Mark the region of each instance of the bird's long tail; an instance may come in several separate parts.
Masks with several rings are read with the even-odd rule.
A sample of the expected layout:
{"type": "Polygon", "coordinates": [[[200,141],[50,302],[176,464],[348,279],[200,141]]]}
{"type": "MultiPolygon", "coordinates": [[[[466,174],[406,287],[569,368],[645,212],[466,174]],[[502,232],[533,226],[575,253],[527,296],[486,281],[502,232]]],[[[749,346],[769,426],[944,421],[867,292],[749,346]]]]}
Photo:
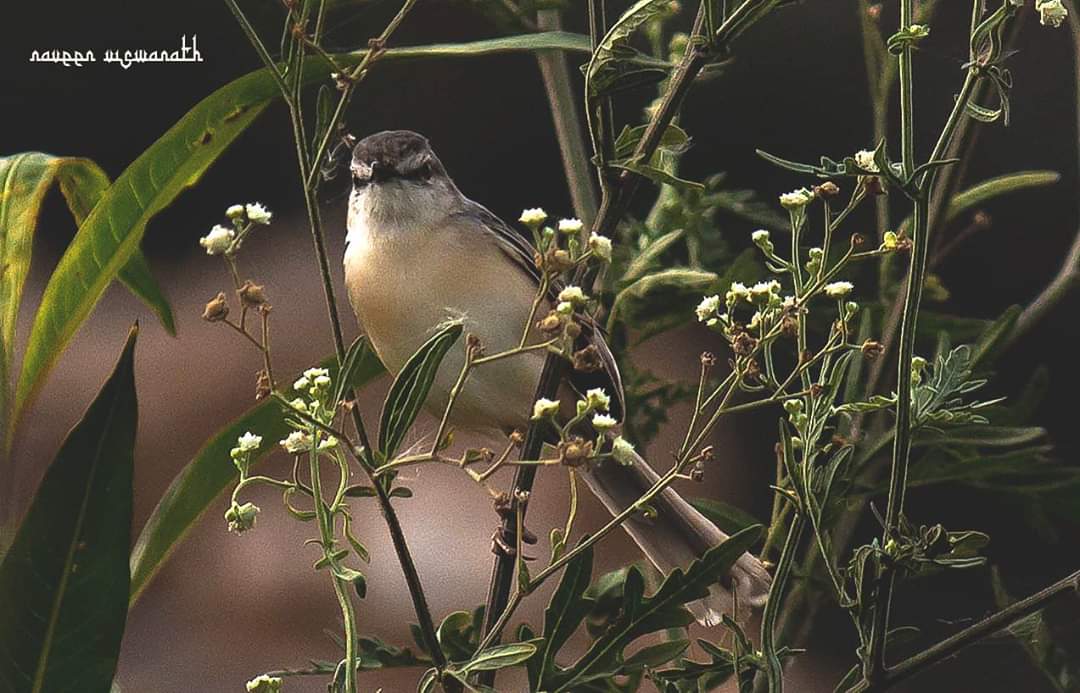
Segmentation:
{"type": "MultiPolygon", "coordinates": [[[[649,503],[656,511],[656,517],[648,518],[641,513],[635,513],[622,525],[654,566],[666,575],[677,567],[685,568],[709,549],[725,541],[729,537],[693,507],[672,488],[668,487],[649,503]]],[[[765,602],[772,579],[760,560],[749,553],[744,553],[733,566],[727,579],[713,585],[707,598],[689,605],[697,620],[704,625],[718,625],[723,613],[732,613],[732,588],[737,592],[739,605],[761,606],[765,602]]],[[[585,470],[582,476],[592,491],[613,515],[619,513],[636,501],[659,480],[659,475],[638,455],[631,466],[622,466],[609,460],[585,470]]]]}

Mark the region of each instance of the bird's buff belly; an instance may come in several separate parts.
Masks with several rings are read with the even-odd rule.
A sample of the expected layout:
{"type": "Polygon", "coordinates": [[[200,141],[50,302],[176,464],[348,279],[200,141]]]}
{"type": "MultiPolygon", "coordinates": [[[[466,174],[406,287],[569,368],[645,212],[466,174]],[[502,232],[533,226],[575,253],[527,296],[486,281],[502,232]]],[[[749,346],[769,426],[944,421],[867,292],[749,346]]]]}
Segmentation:
{"type": "MultiPolygon", "coordinates": [[[[525,275],[501,258],[473,257],[466,262],[448,262],[446,257],[425,260],[423,250],[415,251],[409,262],[395,262],[386,257],[375,263],[371,257],[362,258],[350,248],[345,257],[346,281],[351,302],[364,331],[382,362],[391,373],[397,374],[409,358],[448,319],[463,319],[465,333],[478,336],[487,355],[517,347],[530,310],[535,290],[525,275]],[[418,267],[426,268],[423,274],[414,269],[418,267]]],[[[453,406],[450,421],[454,427],[479,431],[506,430],[525,427],[544,357],[539,350],[484,364],[472,370],[453,406]]],[[[449,352],[439,370],[426,405],[433,414],[441,417],[464,362],[464,340],[460,340],[449,352]]]]}

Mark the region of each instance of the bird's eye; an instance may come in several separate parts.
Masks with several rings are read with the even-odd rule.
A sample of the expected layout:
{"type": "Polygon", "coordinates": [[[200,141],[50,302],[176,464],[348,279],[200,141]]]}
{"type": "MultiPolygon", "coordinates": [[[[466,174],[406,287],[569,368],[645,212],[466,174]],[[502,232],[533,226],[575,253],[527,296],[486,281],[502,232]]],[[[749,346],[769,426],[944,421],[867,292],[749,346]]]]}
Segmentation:
{"type": "Polygon", "coordinates": [[[417,173],[419,178],[426,180],[430,179],[433,175],[433,171],[430,162],[426,162],[419,168],[417,173]]]}

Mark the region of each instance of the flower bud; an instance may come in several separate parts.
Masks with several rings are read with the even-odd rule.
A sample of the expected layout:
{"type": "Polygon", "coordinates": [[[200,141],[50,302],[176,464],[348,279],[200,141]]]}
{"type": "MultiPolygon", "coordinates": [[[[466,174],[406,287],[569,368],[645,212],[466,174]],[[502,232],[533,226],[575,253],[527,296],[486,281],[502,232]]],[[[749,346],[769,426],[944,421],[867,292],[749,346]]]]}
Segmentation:
{"type": "Polygon", "coordinates": [[[266,298],[263,285],[258,285],[247,279],[237,291],[238,296],[243,306],[251,308],[257,308],[266,302],[266,298]]]}
{"type": "Polygon", "coordinates": [[[207,303],[201,318],[209,322],[217,322],[225,320],[228,317],[229,309],[225,295],[222,291],[214,298],[207,303]]]}
{"type": "Polygon", "coordinates": [[[253,528],[255,524],[256,518],[260,510],[259,507],[249,502],[242,505],[233,502],[230,508],[225,512],[225,518],[228,524],[228,530],[235,533],[240,534],[253,528]]]}

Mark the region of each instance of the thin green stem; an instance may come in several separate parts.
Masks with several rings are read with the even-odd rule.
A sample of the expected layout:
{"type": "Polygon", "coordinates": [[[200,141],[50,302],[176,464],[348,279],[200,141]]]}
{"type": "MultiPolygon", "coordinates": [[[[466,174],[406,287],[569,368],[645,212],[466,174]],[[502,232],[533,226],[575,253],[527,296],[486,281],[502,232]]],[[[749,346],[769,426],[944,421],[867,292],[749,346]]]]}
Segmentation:
{"type": "Polygon", "coordinates": [[[783,674],[782,665],[777,654],[775,637],[776,621],[782,605],[784,591],[790,576],[795,554],[801,539],[805,525],[805,520],[802,513],[798,513],[791,525],[780,556],[762,617],[761,634],[762,652],[765,665],[764,675],[770,693],[783,693],[783,674]]]}

